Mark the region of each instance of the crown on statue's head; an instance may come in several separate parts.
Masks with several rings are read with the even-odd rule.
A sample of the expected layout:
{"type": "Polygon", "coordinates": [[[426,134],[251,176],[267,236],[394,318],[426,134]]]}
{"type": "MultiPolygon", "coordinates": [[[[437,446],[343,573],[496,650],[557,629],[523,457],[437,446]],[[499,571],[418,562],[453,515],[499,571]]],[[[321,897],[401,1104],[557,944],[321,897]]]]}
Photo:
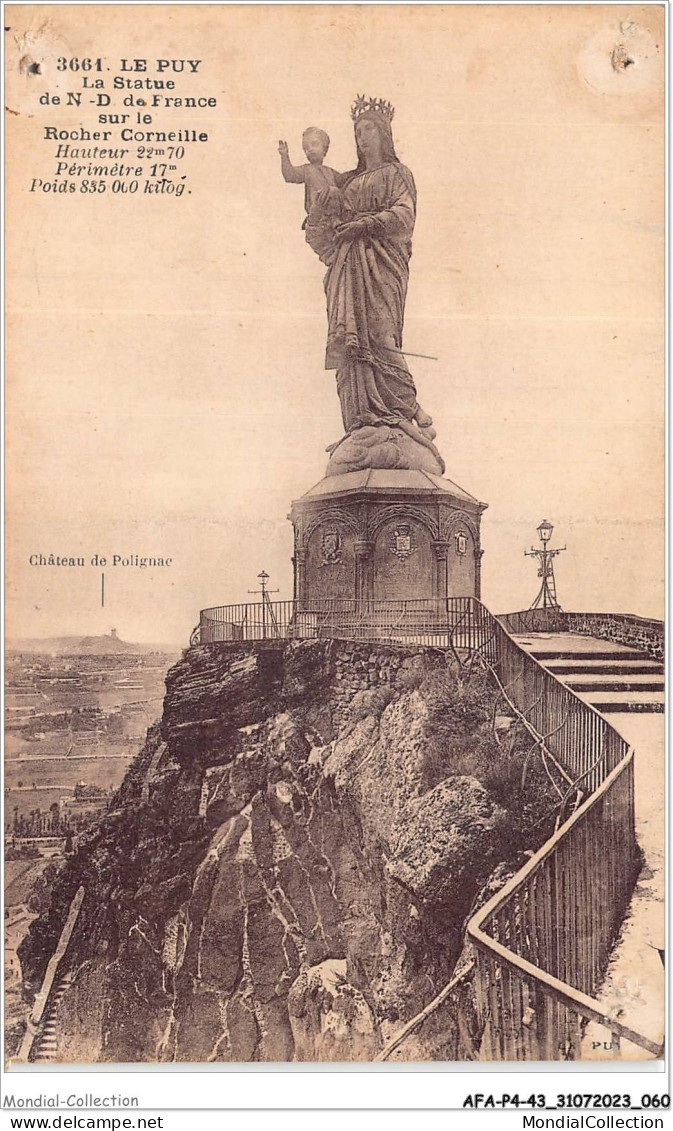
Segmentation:
{"type": "Polygon", "coordinates": [[[370,111],[374,111],[380,114],[390,123],[394,115],[394,109],[391,103],[383,99],[371,98],[367,98],[363,95],[358,95],[351,108],[351,117],[355,123],[363,113],[370,111]]]}

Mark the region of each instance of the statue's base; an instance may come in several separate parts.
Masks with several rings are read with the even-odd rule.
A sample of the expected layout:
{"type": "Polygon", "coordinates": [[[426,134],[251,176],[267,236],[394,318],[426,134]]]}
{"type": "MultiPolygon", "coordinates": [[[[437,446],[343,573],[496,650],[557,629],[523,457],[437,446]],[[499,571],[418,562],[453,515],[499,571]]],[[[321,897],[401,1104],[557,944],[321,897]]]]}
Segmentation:
{"type": "Polygon", "coordinates": [[[295,543],[294,563],[295,599],[300,602],[335,599],[383,600],[480,596],[480,521],[485,505],[447,479],[418,470],[370,469],[326,477],[292,505],[290,517],[293,524],[295,543]]]}
{"type": "Polygon", "coordinates": [[[326,471],[327,477],[375,468],[383,470],[416,470],[439,476],[443,474],[444,464],[438,451],[427,437],[427,431],[405,423],[405,428],[388,425],[367,426],[354,430],[333,446],[326,471]],[[426,439],[420,442],[423,435],[426,439]]]}

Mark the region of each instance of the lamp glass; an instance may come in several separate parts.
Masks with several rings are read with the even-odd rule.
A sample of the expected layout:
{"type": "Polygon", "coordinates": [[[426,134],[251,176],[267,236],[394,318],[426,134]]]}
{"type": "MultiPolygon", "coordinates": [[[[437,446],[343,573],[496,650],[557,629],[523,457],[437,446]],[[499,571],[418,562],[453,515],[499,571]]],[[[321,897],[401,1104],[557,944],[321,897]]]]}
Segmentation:
{"type": "Polygon", "coordinates": [[[548,542],[551,537],[554,528],[552,524],[545,519],[538,525],[537,530],[540,538],[544,543],[548,542]]]}

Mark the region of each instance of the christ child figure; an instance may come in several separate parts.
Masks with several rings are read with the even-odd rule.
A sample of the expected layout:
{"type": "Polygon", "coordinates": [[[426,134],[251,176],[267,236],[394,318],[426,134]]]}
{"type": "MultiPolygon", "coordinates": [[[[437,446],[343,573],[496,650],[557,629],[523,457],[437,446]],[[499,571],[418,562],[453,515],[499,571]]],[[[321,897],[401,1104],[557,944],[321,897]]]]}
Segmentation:
{"type": "Polygon", "coordinates": [[[277,144],[281,159],[281,171],[286,183],[303,183],[305,187],[305,209],[308,216],[317,200],[318,196],[326,190],[338,186],[340,174],[323,163],[330,144],[330,139],[325,131],[316,127],[307,127],[302,136],[302,147],[307,158],[307,163],[295,167],[290,161],[287,141],[281,141],[277,144]]]}
{"type": "Polygon", "coordinates": [[[307,164],[295,166],[290,163],[287,141],[280,141],[278,147],[281,159],[281,170],[286,183],[304,183],[306,217],[302,226],[305,231],[306,240],[322,261],[329,264],[334,252],[335,244],[334,236],[336,225],[344,219],[340,187],[343,177],[335,170],[323,164],[331,140],[325,131],[316,127],[308,127],[302,135],[302,146],[307,159],[307,164]]]}

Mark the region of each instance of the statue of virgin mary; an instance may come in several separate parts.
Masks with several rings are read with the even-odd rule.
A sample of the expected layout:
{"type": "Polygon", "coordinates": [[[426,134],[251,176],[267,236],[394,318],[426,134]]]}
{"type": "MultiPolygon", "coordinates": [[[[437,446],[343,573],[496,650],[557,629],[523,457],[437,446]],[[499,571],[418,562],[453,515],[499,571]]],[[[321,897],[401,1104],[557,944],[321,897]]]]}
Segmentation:
{"type": "Polygon", "coordinates": [[[358,160],[357,168],[339,178],[340,187],[325,190],[307,219],[306,238],[328,267],[325,279],[328,325],[325,369],[335,369],[345,436],[333,447],[328,474],[365,467],[415,467],[441,475],[445,464],[432,441],[436,435],[429,415],[418,404],[415,385],[402,351],[403,322],[416,208],[416,191],[413,176],[396,156],[391,129],[393,110],[390,104],[358,97],[352,111],[358,160]]]}

